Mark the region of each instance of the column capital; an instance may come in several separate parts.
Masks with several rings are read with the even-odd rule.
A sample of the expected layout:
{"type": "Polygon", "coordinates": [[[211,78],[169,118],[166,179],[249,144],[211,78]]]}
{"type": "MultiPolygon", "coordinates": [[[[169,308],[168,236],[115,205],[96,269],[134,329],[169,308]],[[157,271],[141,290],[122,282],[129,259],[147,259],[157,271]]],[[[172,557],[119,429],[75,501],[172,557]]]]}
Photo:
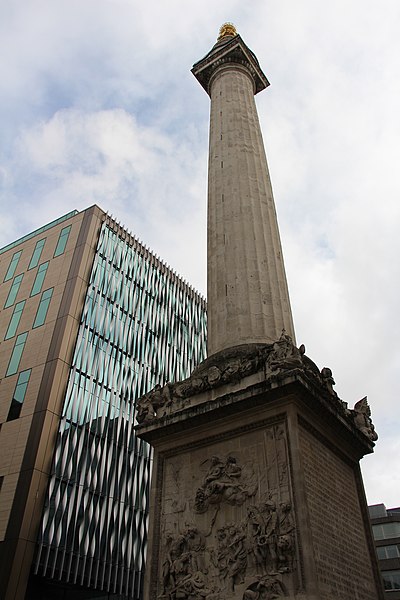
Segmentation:
{"type": "Polygon", "coordinates": [[[263,72],[255,55],[246,45],[239,34],[232,36],[225,36],[219,39],[208,54],[202,59],[194,64],[191,71],[196,78],[210,96],[210,84],[214,74],[220,67],[228,64],[239,65],[247,70],[252,78],[254,86],[254,93],[256,94],[270,85],[268,80],[263,72]]]}

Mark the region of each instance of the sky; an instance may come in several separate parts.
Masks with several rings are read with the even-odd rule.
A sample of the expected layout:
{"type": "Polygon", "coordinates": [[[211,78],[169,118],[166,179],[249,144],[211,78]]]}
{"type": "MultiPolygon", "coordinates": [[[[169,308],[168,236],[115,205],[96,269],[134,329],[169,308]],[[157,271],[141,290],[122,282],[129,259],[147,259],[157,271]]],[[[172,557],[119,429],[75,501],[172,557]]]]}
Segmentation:
{"type": "Polygon", "coordinates": [[[400,265],[400,35],[400,3],[396,0],[336,0],[327,4],[317,0],[218,0],[156,2],[152,0],[7,0],[2,4],[0,24],[0,247],[74,209],[81,210],[96,203],[122,223],[205,296],[206,292],[206,209],[209,99],[189,69],[213,47],[221,24],[232,21],[248,46],[253,50],[272,85],[256,97],[274,191],[298,344],[305,343],[307,355],[318,364],[332,369],[338,395],[351,406],[367,395],[379,439],[374,454],[363,458],[362,469],[368,502],[400,507],[400,417],[399,404],[400,330],[399,319],[400,265]]]}

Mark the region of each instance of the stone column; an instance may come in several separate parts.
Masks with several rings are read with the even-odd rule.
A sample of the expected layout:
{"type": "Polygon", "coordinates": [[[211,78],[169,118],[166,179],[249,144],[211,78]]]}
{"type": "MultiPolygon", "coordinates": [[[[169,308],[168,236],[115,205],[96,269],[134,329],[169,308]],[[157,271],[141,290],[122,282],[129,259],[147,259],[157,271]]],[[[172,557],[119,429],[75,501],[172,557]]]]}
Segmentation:
{"type": "Polygon", "coordinates": [[[208,354],[211,355],[221,350],[245,343],[271,343],[279,339],[283,328],[294,340],[294,331],[274,201],[265,152],[253,93],[267,86],[268,82],[260,69],[254,56],[238,35],[224,35],[208,55],[193,67],[193,73],[206,88],[211,98],[208,200],[208,276],[207,290],[208,310],[208,354]]]}
{"type": "Polygon", "coordinates": [[[297,348],[293,343],[293,328],[275,211],[263,145],[253,95],[268,85],[255,57],[230,25],[226,27],[212,51],[193,68],[194,74],[211,97],[211,131],[210,135],[208,271],[209,357],[184,381],[155,388],[136,402],[137,435],[154,446],[154,456],[148,553],[144,600],[194,600],[256,600],[280,598],[295,600],[384,600],[359,465],[360,458],[372,451],[377,438],[366,397],[351,408],[336,395],[331,369],[318,367],[305,353],[304,344],[297,348]]]}

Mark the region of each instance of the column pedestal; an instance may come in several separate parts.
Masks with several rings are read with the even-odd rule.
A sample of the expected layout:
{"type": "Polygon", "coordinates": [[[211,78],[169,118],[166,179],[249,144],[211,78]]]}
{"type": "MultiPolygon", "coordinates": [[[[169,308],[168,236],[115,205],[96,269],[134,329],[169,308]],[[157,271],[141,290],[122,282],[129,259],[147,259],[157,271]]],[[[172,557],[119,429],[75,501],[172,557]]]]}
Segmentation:
{"type": "Polygon", "coordinates": [[[138,435],[154,446],[154,462],[148,556],[145,590],[145,600],[167,599],[250,600],[285,597],[300,600],[373,600],[383,598],[373,545],[359,465],[362,455],[372,452],[375,435],[365,401],[350,411],[332,389],[332,375],[329,369],[319,370],[316,365],[291,343],[286,335],[275,344],[239,346],[209,358],[185,381],[155,389],[140,400],[138,411],[138,435]]]}

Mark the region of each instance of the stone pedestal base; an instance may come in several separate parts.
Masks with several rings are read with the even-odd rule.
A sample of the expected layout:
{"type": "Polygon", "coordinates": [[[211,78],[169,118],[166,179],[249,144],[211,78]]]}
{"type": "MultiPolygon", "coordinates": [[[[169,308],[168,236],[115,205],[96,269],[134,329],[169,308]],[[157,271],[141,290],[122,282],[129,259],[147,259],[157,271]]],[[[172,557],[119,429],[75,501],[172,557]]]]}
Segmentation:
{"type": "Polygon", "coordinates": [[[215,363],[209,362],[186,382],[186,390],[199,389],[190,399],[175,386],[154,392],[142,404],[147,414],[137,433],[154,446],[154,463],[145,600],[198,600],[258,600],[285,597],[300,600],[373,600],[383,598],[359,467],[360,457],[372,451],[373,441],[357,425],[358,414],[346,408],[312,362],[296,350],[281,368],[275,369],[271,347],[253,349],[258,358],[238,359],[234,369],[232,357],[215,363]],[[224,382],[223,376],[229,363],[231,382],[224,382]],[[149,399],[153,407],[157,404],[158,412],[148,413],[149,399]],[[157,394],[163,395],[165,403],[157,402],[157,394]]]}

